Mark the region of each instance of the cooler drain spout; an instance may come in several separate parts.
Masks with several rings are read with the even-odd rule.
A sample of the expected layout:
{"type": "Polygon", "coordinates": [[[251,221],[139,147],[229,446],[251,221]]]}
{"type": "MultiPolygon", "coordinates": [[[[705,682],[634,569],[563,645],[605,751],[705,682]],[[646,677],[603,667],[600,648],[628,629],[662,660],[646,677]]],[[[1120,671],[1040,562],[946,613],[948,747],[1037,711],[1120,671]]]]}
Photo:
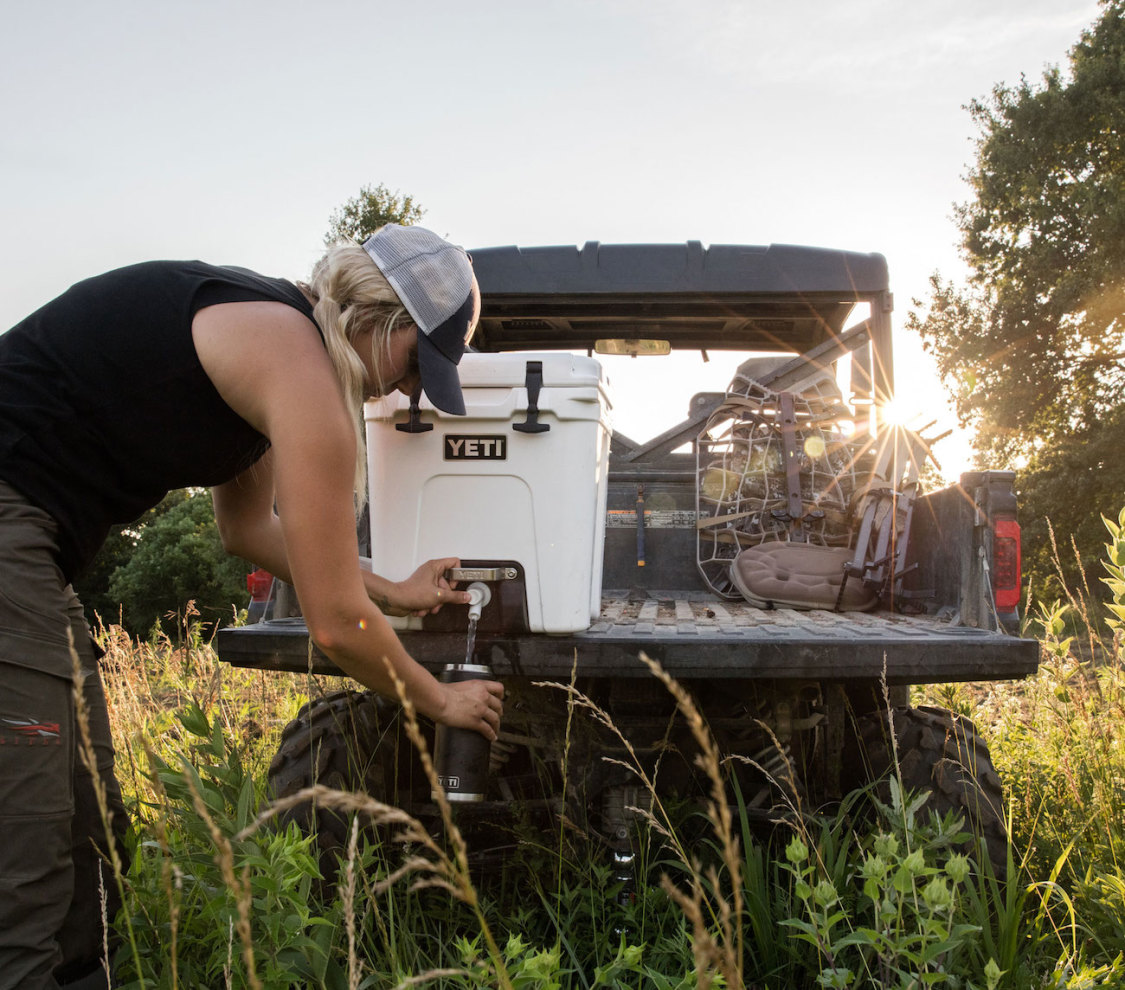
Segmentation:
{"type": "Polygon", "coordinates": [[[468,617],[470,621],[475,621],[480,619],[483,608],[491,601],[491,591],[488,585],[481,582],[473,582],[467,589],[470,596],[468,611],[468,617]]]}

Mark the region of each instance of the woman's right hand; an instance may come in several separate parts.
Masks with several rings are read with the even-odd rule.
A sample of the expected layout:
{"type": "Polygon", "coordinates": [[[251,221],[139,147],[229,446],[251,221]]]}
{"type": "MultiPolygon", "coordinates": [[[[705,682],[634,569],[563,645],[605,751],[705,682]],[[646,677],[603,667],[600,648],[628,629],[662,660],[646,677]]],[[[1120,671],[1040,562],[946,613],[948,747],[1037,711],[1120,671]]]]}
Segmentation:
{"type": "Polygon", "coordinates": [[[492,742],[497,738],[503,707],[504,688],[500,682],[488,680],[470,680],[458,682],[441,684],[444,694],[443,710],[436,720],[447,726],[468,729],[479,732],[492,742]]]}
{"type": "Polygon", "coordinates": [[[395,595],[391,605],[408,610],[407,614],[421,616],[437,613],[444,604],[468,605],[471,597],[465,592],[457,590],[445,577],[446,572],[452,568],[460,566],[460,560],[454,557],[429,560],[420,565],[408,578],[392,585],[395,595]]]}

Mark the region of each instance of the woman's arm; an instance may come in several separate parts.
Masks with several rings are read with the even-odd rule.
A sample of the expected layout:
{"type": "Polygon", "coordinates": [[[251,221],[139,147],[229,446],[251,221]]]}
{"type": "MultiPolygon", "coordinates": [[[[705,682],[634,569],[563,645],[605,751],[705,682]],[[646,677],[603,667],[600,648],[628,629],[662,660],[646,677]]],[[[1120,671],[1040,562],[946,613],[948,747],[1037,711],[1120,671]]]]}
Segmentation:
{"type": "Polygon", "coordinates": [[[272,450],[268,452],[249,469],[231,480],[212,489],[216,523],[226,553],[243,558],[288,583],[292,582],[280,521],[274,511],[274,492],[272,462],[272,450]]]}
{"type": "MultiPolygon", "coordinates": [[[[280,520],[274,511],[275,489],[271,449],[249,469],[230,481],[212,489],[216,521],[226,552],[251,562],[287,582],[292,583],[280,520]]],[[[404,582],[393,581],[375,573],[359,558],[360,574],[368,596],[385,614],[428,614],[447,604],[468,604],[468,595],[446,581],[445,572],[461,564],[457,558],[437,559],[425,562],[404,582]]]]}
{"type": "MultiPolygon", "coordinates": [[[[227,303],[200,310],[193,324],[193,337],[203,367],[228,405],[271,440],[271,467],[264,466],[258,483],[243,477],[219,488],[217,505],[225,520],[219,525],[248,535],[228,539],[256,563],[292,580],[312,639],[348,674],[386,696],[396,694],[387,664],[404,683],[407,695],[421,713],[446,724],[475,729],[494,739],[501,709],[502,686],[495,682],[466,681],[452,686],[441,683],[410,657],[369,594],[360,571],[356,542],[352,487],[355,452],[352,427],[330,363],[314,326],[297,311],[280,303],[227,303]],[[267,471],[272,475],[272,492],[264,482],[267,471]]],[[[417,604],[417,608],[439,606],[438,587],[431,602],[417,604]]]]}

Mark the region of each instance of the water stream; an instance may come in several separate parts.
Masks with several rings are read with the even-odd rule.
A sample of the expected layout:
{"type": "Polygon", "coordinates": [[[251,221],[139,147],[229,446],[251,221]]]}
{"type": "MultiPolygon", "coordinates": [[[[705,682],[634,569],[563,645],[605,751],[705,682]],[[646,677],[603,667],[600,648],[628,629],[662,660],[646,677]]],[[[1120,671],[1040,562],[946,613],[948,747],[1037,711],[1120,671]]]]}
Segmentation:
{"type": "Polygon", "coordinates": [[[471,665],[474,651],[477,626],[478,621],[476,617],[470,617],[468,622],[467,643],[465,663],[471,665]]]}

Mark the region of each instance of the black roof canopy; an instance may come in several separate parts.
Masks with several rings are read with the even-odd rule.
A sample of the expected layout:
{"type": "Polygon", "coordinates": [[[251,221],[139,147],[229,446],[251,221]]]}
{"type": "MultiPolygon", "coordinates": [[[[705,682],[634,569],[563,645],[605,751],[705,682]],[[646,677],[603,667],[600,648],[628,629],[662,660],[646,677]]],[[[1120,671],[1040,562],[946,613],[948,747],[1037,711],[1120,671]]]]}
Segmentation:
{"type": "Polygon", "coordinates": [[[856,301],[870,300],[888,289],[886,261],[881,255],[787,245],[704,245],[691,241],[679,244],[634,244],[537,247],[496,247],[471,251],[482,294],[482,316],[473,345],[483,351],[591,348],[597,339],[611,337],[668,339],[674,349],[805,351],[840,333],[856,301]]]}

